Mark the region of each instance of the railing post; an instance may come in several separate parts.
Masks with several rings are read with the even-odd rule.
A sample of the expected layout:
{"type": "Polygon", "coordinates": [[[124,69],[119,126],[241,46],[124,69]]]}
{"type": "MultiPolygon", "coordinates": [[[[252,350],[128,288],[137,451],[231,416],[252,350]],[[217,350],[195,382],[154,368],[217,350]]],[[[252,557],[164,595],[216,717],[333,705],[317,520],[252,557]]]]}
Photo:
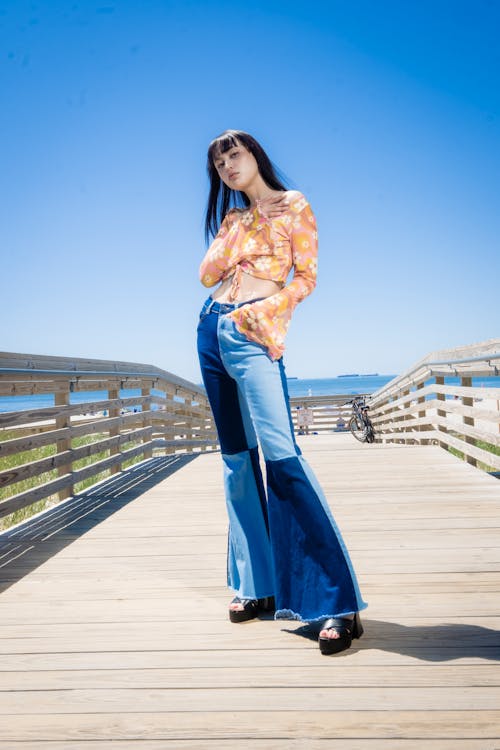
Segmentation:
{"type": "MultiPolygon", "coordinates": [[[[200,418],[202,434],[203,436],[203,433],[215,431],[215,425],[213,421],[213,416],[207,399],[200,399],[200,406],[203,415],[200,418]]],[[[215,436],[213,439],[213,444],[207,444],[201,449],[205,451],[210,451],[215,448],[217,442],[217,438],[215,436]]]]}
{"type": "MultiPolygon", "coordinates": [[[[167,422],[168,395],[165,382],[161,380],[156,384],[156,388],[160,390],[164,395],[162,398],[163,402],[157,410],[155,415],[156,423],[156,428],[154,428],[155,434],[161,439],[165,439],[165,430],[167,422]]],[[[166,454],[166,448],[159,448],[162,452],[162,454],[166,454]]]]}
{"type": "MultiPolygon", "coordinates": [[[[409,427],[409,423],[411,419],[411,415],[404,415],[399,418],[398,422],[402,422],[401,429],[402,427],[403,433],[407,431],[409,427]]],[[[410,387],[402,391],[402,397],[406,397],[410,395],[410,387]]],[[[411,404],[408,400],[408,402],[404,403],[402,407],[403,411],[410,408],[411,404]]],[[[403,444],[409,443],[409,438],[405,436],[402,440],[403,444]]]]}
{"type": "MultiPolygon", "coordinates": [[[[187,428],[186,437],[190,441],[194,440],[194,427],[193,423],[194,419],[193,412],[193,398],[189,395],[184,395],[184,409],[186,413],[187,428]]],[[[195,445],[187,446],[187,451],[193,453],[195,449],[195,445]]]]}
{"type": "MultiPolygon", "coordinates": [[[[472,387],[472,377],[461,377],[461,385],[464,387],[472,387]]],[[[473,407],[474,402],[473,398],[464,396],[462,398],[462,405],[467,406],[473,407]]],[[[466,416],[463,416],[463,422],[465,425],[474,426],[474,418],[466,416]]],[[[466,455],[465,458],[468,463],[474,466],[478,465],[477,464],[477,460],[469,455],[466,455]]],[[[467,435],[464,435],[465,439],[465,442],[474,446],[476,445],[475,439],[467,435]]]]}
{"type": "MultiPolygon", "coordinates": [[[[398,416],[399,410],[397,406],[392,406],[391,411],[390,409],[391,421],[390,425],[391,433],[394,442],[399,443],[399,441],[397,438],[397,434],[398,430],[397,426],[398,416]]],[[[399,396],[393,395],[391,398],[391,403],[395,402],[399,396]]]]}
{"type": "MultiPolygon", "coordinates": [[[[141,387],[141,395],[149,397],[148,401],[143,404],[142,409],[148,413],[144,415],[143,422],[143,427],[148,427],[150,428],[144,437],[142,442],[145,443],[150,442],[152,438],[153,424],[151,410],[152,403],[151,402],[151,391],[150,387],[141,387]]],[[[144,459],[152,458],[153,454],[153,450],[151,446],[144,451],[144,459]]]]}
{"type": "MultiPolygon", "coordinates": [[[[167,383],[165,390],[166,405],[165,418],[165,427],[164,436],[165,440],[173,440],[175,437],[175,429],[173,423],[175,416],[175,404],[174,397],[176,393],[175,387],[167,383]]],[[[165,455],[176,453],[174,447],[165,446],[165,455]]]]}
{"type": "MultiPolygon", "coordinates": [[[[120,407],[116,405],[110,407],[108,411],[110,418],[119,417],[120,415],[120,407]]],[[[119,397],[119,389],[110,389],[108,392],[108,400],[117,400],[119,397]]],[[[111,438],[120,434],[120,425],[109,427],[109,437],[111,438]]],[[[121,472],[121,462],[112,466],[109,471],[111,475],[121,472]]],[[[120,453],[120,445],[110,447],[110,456],[112,456],[120,453]]]]}
{"type": "MultiPolygon", "coordinates": [[[[437,386],[444,385],[444,376],[435,376],[435,382],[437,386]]],[[[436,393],[436,397],[438,401],[445,401],[445,394],[440,393],[436,393]]],[[[443,416],[446,420],[446,411],[439,409],[438,408],[437,413],[438,418],[443,416]]],[[[438,431],[441,432],[447,433],[448,431],[446,427],[438,424],[437,427],[438,431]]],[[[439,445],[447,451],[448,447],[446,443],[439,441],[439,445]]]]}
{"type": "MultiPolygon", "coordinates": [[[[55,406],[66,406],[70,404],[70,387],[68,382],[64,390],[55,392],[55,406]]],[[[71,437],[56,441],[57,449],[57,453],[60,453],[71,450],[71,437]]],[[[64,415],[60,417],[56,417],[56,429],[70,428],[71,423],[71,419],[69,415],[64,415]]],[[[66,499],[73,494],[73,483],[59,491],[58,496],[60,501],[66,499]]],[[[61,476],[72,473],[72,463],[58,467],[58,476],[61,476]]]]}
{"type": "MultiPolygon", "coordinates": [[[[418,415],[419,420],[426,417],[426,412],[425,407],[423,410],[419,408],[418,415]]],[[[420,405],[422,404],[425,405],[425,397],[421,396],[417,398],[417,404],[420,405]]],[[[421,432],[423,431],[427,431],[427,424],[419,424],[418,430],[421,432]]],[[[425,387],[425,382],[421,382],[416,385],[417,392],[425,387]]],[[[422,445],[428,445],[429,440],[425,439],[419,439],[419,443],[422,445]]]]}

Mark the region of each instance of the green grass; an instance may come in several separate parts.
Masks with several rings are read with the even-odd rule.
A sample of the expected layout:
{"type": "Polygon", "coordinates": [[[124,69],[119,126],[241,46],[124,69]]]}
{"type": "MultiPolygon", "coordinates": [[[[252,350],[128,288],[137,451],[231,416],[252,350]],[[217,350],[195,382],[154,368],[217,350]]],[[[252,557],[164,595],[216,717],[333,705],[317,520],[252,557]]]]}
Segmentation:
{"type": "MultiPolygon", "coordinates": [[[[0,472],[27,463],[55,455],[57,451],[56,445],[49,445],[8,456],[0,459],[0,472]]],[[[57,500],[57,494],[46,498],[0,519],[0,530],[12,526],[53,505],[57,500]]],[[[29,478],[0,489],[0,501],[18,493],[26,491],[57,477],[57,469],[42,474],[38,477],[29,478]]],[[[6,441],[19,436],[15,431],[1,431],[0,436],[0,441],[6,441]]]]}
{"type": "MultiPolygon", "coordinates": [[[[0,459],[0,472],[28,463],[55,455],[57,451],[56,445],[52,444],[14,454],[0,459]]],[[[38,513],[55,505],[59,502],[57,493],[0,519],[0,530],[8,528],[38,513]]],[[[26,479],[0,489],[0,502],[14,495],[34,488],[58,476],[57,468],[37,476],[26,479]]],[[[107,469],[74,485],[74,494],[81,492],[96,483],[110,476],[111,470],[107,469]]],[[[77,470],[110,456],[110,450],[108,449],[73,462],[73,470],[77,470]]],[[[73,449],[106,439],[107,435],[104,432],[72,439],[71,445],[73,449]]],[[[9,430],[0,432],[0,441],[4,441],[18,437],[19,433],[9,430]]],[[[144,459],[139,455],[123,462],[121,467],[125,469],[144,459]]],[[[129,449],[139,444],[136,440],[123,444],[122,449],[129,449]]]]}
{"type": "MultiPolygon", "coordinates": [[[[500,455],[500,446],[495,446],[485,441],[477,440],[474,443],[475,446],[496,455],[500,455]]],[[[489,464],[480,461],[477,461],[476,467],[487,472],[492,472],[497,470],[489,464]]],[[[449,445],[448,450],[453,455],[465,461],[465,453],[450,446],[449,445]]],[[[455,436],[463,440],[465,436],[461,435],[455,436]]]]}

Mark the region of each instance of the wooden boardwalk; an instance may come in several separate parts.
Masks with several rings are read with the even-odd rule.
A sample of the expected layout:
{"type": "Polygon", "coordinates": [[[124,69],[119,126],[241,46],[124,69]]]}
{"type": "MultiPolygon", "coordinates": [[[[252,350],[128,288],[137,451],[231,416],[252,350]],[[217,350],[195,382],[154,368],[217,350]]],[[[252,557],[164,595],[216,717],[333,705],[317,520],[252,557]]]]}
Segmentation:
{"type": "Polygon", "coordinates": [[[357,750],[498,750],[500,746],[500,619],[500,482],[435,447],[359,445],[348,435],[302,437],[301,446],[324,488],[352,555],[369,609],[364,614],[365,636],[350,650],[334,657],[323,657],[300,623],[263,620],[233,626],[227,619],[228,592],[225,586],[226,517],[222,496],[220,455],[159,459],[93,489],[77,506],[72,500],[0,541],[0,701],[0,750],[158,750],[162,749],[357,750]]]}

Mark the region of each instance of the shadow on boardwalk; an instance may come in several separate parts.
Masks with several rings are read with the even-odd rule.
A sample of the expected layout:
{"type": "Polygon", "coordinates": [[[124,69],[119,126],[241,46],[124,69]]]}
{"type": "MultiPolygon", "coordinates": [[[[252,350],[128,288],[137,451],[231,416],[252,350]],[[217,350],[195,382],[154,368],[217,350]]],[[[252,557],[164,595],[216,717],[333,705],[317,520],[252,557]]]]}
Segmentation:
{"type": "MultiPolygon", "coordinates": [[[[366,648],[375,647],[380,650],[431,662],[445,662],[468,658],[478,658],[500,662],[500,635],[498,631],[478,625],[462,624],[455,623],[424,626],[408,626],[394,622],[366,619],[364,623],[365,629],[362,646],[366,648]]],[[[283,628],[285,632],[316,641],[318,637],[319,626],[302,625],[295,629],[283,628]]],[[[354,640],[353,648],[358,644],[354,640]]],[[[337,660],[342,655],[336,655],[337,660]]]]}
{"type": "Polygon", "coordinates": [[[0,534],[0,592],[4,591],[72,542],[137,498],[147,490],[166,479],[174,473],[194,460],[200,454],[185,454],[154,458],[131,467],[117,475],[98,484],[45,512],[15,527],[0,534]]]}

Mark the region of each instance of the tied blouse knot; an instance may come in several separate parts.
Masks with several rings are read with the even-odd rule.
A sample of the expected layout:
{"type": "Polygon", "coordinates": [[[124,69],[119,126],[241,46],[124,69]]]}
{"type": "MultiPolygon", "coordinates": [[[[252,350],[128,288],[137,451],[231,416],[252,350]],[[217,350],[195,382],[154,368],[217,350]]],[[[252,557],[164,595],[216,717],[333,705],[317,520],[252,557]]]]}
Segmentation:
{"type": "Polygon", "coordinates": [[[317,235],[316,220],[308,202],[301,193],[294,192],[287,210],[274,220],[263,216],[257,207],[253,209],[231,209],[226,215],[200,266],[200,280],[204,286],[210,287],[231,277],[230,297],[231,301],[237,300],[243,273],[284,285],[280,291],[265,299],[243,305],[229,314],[238,330],[249,339],[265,347],[273,360],[279,359],[283,354],[285,347],[285,338],[292,314],[297,304],[312,292],[316,284],[317,266],[317,235]],[[285,284],[293,266],[293,277],[289,284],[285,284]]]}

